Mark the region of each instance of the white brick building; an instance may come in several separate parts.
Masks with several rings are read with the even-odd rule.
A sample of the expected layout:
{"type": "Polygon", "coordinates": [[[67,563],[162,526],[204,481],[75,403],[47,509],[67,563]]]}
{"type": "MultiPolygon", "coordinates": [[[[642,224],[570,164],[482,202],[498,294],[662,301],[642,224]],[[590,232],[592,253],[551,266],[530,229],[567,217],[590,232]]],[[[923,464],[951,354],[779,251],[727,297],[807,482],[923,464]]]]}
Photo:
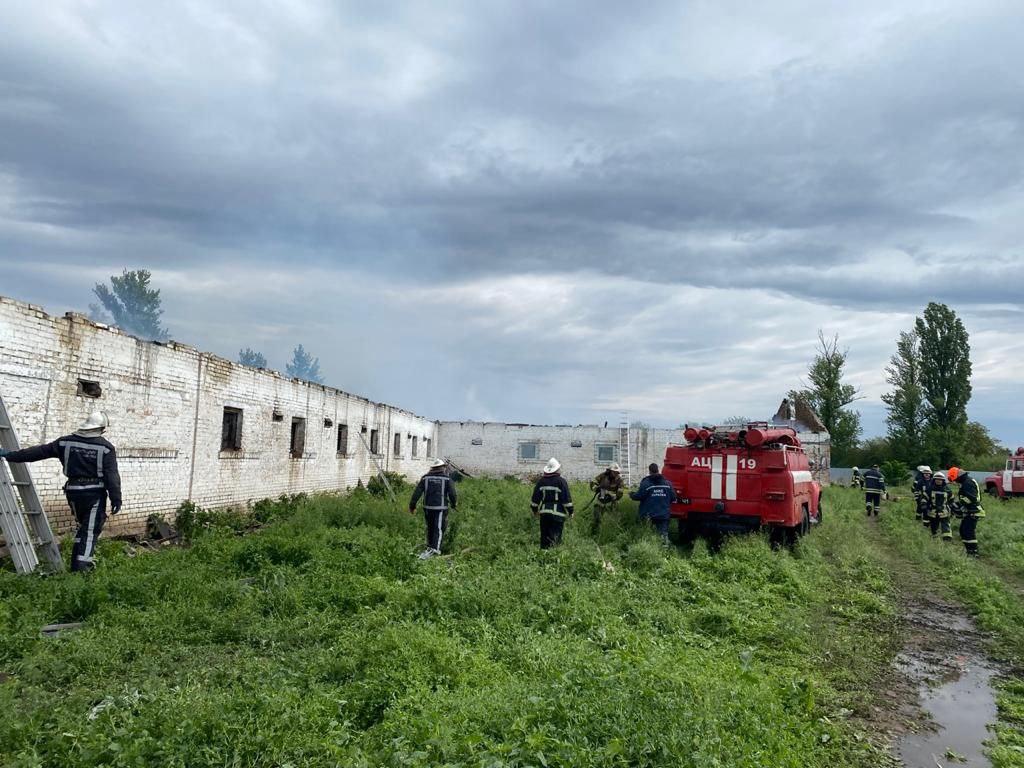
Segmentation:
{"type": "MultiPolygon", "coordinates": [[[[51,441],[69,432],[93,409],[107,410],[113,424],[106,435],[117,448],[124,493],[124,510],[107,525],[112,533],[141,529],[150,513],[170,513],[187,499],[203,506],[225,506],[282,494],[347,488],[378,473],[366,446],[372,443],[381,466],[414,479],[426,471],[437,443],[435,423],[407,411],[323,386],[286,378],[275,372],[249,368],[178,343],[145,342],[75,314],[54,318],[35,306],[0,297],[0,389],[22,446],[51,441]]],[[[44,505],[56,528],[66,530],[72,522],[63,494],[59,462],[49,461],[29,465],[44,505]]]]}
{"type": "Polygon", "coordinates": [[[684,442],[682,429],[633,428],[627,436],[625,429],[589,425],[571,426],[549,426],[470,421],[466,422],[440,422],[439,427],[439,441],[443,455],[473,475],[495,476],[512,475],[523,477],[539,474],[547,460],[553,456],[562,463],[562,475],[571,480],[584,480],[592,478],[614,461],[620,463],[625,474],[628,462],[634,484],[644,476],[650,463],[662,463],[666,445],[684,442]]]}

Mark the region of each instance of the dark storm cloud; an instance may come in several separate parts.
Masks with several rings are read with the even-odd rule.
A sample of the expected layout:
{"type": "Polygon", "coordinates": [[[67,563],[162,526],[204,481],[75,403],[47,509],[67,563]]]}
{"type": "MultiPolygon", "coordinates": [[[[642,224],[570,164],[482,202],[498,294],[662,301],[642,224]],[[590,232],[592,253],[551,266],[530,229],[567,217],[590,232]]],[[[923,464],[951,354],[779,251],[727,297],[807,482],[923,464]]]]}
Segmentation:
{"type": "MultiPolygon", "coordinates": [[[[807,365],[817,326],[830,327],[862,345],[864,381],[876,390],[893,334],[930,300],[948,301],[1001,349],[1020,315],[1024,93],[1024,13],[1013,3],[834,3],[648,3],[625,11],[620,3],[444,3],[396,8],[325,2],[277,4],[240,1],[189,5],[53,2],[0,8],[0,261],[23,298],[81,307],[90,284],[126,264],[163,273],[167,296],[190,308],[177,322],[197,339],[221,339],[199,283],[244,285],[227,293],[243,330],[256,320],[279,355],[293,342],[281,329],[306,329],[329,345],[333,329],[310,321],[312,306],[327,306],[335,324],[367,322],[400,355],[433,343],[454,374],[426,394],[399,387],[390,395],[438,415],[456,416],[468,403],[504,418],[528,418],[551,381],[579,377],[604,382],[575,396],[567,384],[550,410],[631,397],[638,388],[628,369],[608,373],[596,360],[627,347],[641,360],[668,352],[673,362],[714,353],[739,383],[757,345],[786,344],[801,333],[807,343],[785,352],[786,373],[807,365]],[[746,336],[700,322],[699,336],[666,330],[665,312],[690,310],[674,301],[682,291],[702,309],[740,306],[751,316],[783,312],[788,299],[804,324],[782,331],[753,325],[746,336]],[[548,370],[530,345],[545,327],[565,328],[567,351],[557,370],[548,370]],[[345,301],[376,308],[371,319],[336,303],[322,282],[363,286],[345,301]],[[505,286],[543,322],[522,322],[515,301],[477,302],[493,286],[505,286]],[[263,296],[261,286],[283,270],[298,281],[290,291],[263,296]],[[531,297],[537,276],[564,275],[557,292],[531,297]],[[411,330],[417,321],[444,325],[445,339],[411,330]],[[888,336],[860,338],[863,322],[882,323],[888,336]],[[463,403],[464,380],[480,379],[463,403]]],[[[649,408],[700,369],[668,366],[655,375],[649,408]]],[[[750,408],[788,385],[773,381],[749,394],[750,408]]],[[[724,395],[703,394],[709,411],[733,412],[724,395]]],[[[993,403],[1009,402],[1005,381],[990,393],[993,403]]],[[[366,349],[363,364],[377,365],[376,350],[366,349]]]]}

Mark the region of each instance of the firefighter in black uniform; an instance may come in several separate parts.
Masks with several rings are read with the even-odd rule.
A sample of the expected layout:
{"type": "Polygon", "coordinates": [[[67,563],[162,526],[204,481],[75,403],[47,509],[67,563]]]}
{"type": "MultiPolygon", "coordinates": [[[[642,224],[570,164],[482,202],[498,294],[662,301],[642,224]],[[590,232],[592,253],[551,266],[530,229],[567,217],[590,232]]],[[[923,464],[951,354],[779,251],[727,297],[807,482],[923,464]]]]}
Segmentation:
{"type": "Polygon", "coordinates": [[[864,484],[863,476],[860,472],[859,468],[855,466],[852,469],[851,483],[851,487],[859,488],[863,488],[864,484]]]}
{"type": "Polygon", "coordinates": [[[952,509],[952,491],[947,482],[946,473],[939,471],[933,474],[928,493],[929,499],[928,524],[934,537],[941,531],[943,541],[952,541],[952,536],[950,521],[950,517],[952,509]]]}
{"type": "Polygon", "coordinates": [[[978,557],[977,523],[979,519],[985,516],[985,511],[981,504],[981,494],[979,484],[970,474],[956,467],[952,467],[949,471],[949,479],[959,484],[959,492],[954,510],[958,517],[962,517],[959,529],[959,535],[964,544],[967,556],[978,557]]]}
{"type": "Polygon", "coordinates": [[[546,463],[542,477],[536,482],[531,499],[531,509],[534,516],[540,518],[540,549],[547,549],[560,543],[565,522],[575,514],[568,482],[559,474],[560,464],[554,457],[546,463]]]}
{"type": "Polygon", "coordinates": [[[607,469],[594,478],[590,483],[590,489],[596,494],[592,514],[591,534],[595,536],[599,529],[602,518],[605,514],[615,512],[618,501],[622,498],[624,490],[624,483],[621,473],[621,466],[617,463],[612,463],[607,469]]]}
{"type": "Polygon", "coordinates": [[[73,433],[50,443],[0,454],[10,462],[32,462],[52,458],[60,459],[67,481],[63,489],[77,523],[71,566],[71,571],[87,571],[93,569],[95,547],[107,518],[106,505],[109,496],[111,514],[117,514],[122,507],[121,486],[114,446],[101,436],[110,423],[103,412],[95,411],[73,433]]]}
{"type": "Polygon", "coordinates": [[[871,468],[864,473],[863,478],[865,493],[865,501],[866,511],[869,516],[873,513],[876,517],[879,511],[882,495],[886,490],[885,476],[881,473],[878,465],[874,464],[871,468]]]}
{"type": "Polygon", "coordinates": [[[917,467],[917,472],[912,486],[912,490],[915,501],[916,511],[916,518],[919,520],[927,520],[928,498],[928,488],[931,480],[932,474],[931,468],[926,465],[921,465],[917,467]]]}
{"type": "Polygon", "coordinates": [[[427,546],[418,559],[428,559],[440,553],[442,540],[447,528],[449,506],[454,510],[457,504],[457,496],[452,479],[447,475],[447,463],[440,459],[435,459],[428,473],[421,478],[415,488],[409,504],[409,514],[415,514],[418,503],[422,496],[426,531],[427,546]]]}

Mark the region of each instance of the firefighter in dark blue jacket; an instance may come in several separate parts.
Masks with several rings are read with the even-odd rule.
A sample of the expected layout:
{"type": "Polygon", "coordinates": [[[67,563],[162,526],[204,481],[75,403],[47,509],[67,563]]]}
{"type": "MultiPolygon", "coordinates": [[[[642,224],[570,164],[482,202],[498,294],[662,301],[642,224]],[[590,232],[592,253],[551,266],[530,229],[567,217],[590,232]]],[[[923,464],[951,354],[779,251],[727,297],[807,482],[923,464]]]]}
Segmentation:
{"type": "Polygon", "coordinates": [[[933,474],[928,493],[929,498],[928,517],[928,524],[934,537],[941,532],[942,539],[948,542],[952,540],[950,517],[953,505],[952,491],[947,481],[946,473],[938,471],[933,474]]]}
{"type": "Polygon", "coordinates": [[[927,520],[927,514],[929,498],[928,491],[932,476],[932,472],[930,467],[926,465],[919,465],[912,486],[912,492],[915,500],[916,516],[917,520],[927,520]]]}
{"type": "Polygon", "coordinates": [[[10,462],[33,462],[54,457],[60,461],[67,479],[64,488],[66,497],[77,523],[71,566],[71,571],[87,571],[93,569],[95,547],[107,519],[106,504],[109,495],[111,514],[117,514],[122,507],[121,486],[114,446],[101,436],[110,423],[103,411],[90,414],[74,433],[47,444],[9,452],[0,451],[0,456],[10,462]]]}
{"type": "Polygon", "coordinates": [[[417,505],[422,496],[426,531],[427,547],[418,557],[424,560],[439,554],[443,537],[447,529],[449,507],[454,510],[458,502],[453,480],[448,475],[446,461],[435,458],[428,473],[421,478],[415,488],[409,504],[409,514],[415,514],[417,505]]]}
{"type": "Polygon", "coordinates": [[[865,501],[866,511],[869,516],[873,514],[877,517],[882,497],[886,489],[885,477],[881,472],[878,465],[874,464],[871,468],[864,473],[863,478],[865,493],[865,501]]]}
{"type": "Polygon", "coordinates": [[[677,498],[673,487],[660,472],[657,464],[653,463],[649,465],[649,475],[642,480],[637,491],[630,493],[630,498],[640,502],[639,513],[640,519],[648,519],[660,535],[664,543],[668,544],[669,538],[668,534],[670,511],[671,505],[677,498]]]}
{"type": "Polygon", "coordinates": [[[552,457],[546,464],[542,477],[536,482],[531,499],[531,509],[534,516],[540,519],[540,547],[547,550],[561,542],[565,521],[574,515],[574,507],[568,483],[560,474],[560,463],[552,457]]]}

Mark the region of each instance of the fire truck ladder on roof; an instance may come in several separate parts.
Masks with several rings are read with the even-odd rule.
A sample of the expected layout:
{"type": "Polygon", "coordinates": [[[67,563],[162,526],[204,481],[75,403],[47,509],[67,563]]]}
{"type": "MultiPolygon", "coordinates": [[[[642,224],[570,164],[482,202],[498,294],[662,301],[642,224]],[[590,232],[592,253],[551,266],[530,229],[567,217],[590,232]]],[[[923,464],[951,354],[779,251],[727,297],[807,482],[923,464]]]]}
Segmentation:
{"type": "MultiPolygon", "coordinates": [[[[41,504],[30,474],[25,464],[17,463],[10,464],[0,459],[0,529],[18,573],[33,573],[39,565],[41,557],[51,571],[61,571],[64,566],[58,544],[41,504]]],[[[18,450],[18,441],[1,396],[0,399],[0,448],[6,451],[18,450]]]]}
{"type": "Polygon", "coordinates": [[[625,477],[627,487],[632,486],[631,477],[631,461],[630,454],[631,430],[627,412],[622,412],[619,430],[619,444],[618,448],[619,462],[625,477]]]}

